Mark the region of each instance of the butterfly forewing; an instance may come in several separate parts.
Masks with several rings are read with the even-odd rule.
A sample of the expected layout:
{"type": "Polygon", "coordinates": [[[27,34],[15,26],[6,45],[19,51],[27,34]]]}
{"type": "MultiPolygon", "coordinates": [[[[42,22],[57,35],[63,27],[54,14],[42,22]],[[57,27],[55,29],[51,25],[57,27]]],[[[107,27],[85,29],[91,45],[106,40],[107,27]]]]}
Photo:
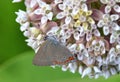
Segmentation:
{"type": "Polygon", "coordinates": [[[47,60],[48,55],[46,53],[47,48],[49,44],[48,41],[45,41],[40,47],[33,60],[33,64],[35,65],[44,66],[48,66],[52,64],[52,62],[47,62],[50,60],[47,60]]]}

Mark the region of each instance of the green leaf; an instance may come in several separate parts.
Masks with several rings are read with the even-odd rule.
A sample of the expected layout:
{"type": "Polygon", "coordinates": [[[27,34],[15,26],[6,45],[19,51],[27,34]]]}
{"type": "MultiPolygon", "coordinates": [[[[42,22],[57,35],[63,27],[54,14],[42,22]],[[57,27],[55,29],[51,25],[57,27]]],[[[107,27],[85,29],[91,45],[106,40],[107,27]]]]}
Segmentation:
{"type": "Polygon", "coordinates": [[[21,9],[25,10],[24,3],[18,3],[20,4],[16,3],[16,4],[14,3],[13,5],[12,0],[0,0],[0,9],[1,7],[0,12],[0,64],[1,64],[6,61],[10,58],[11,58],[19,54],[24,52],[25,51],[30,50],[30,48],[26,45],[25,41],[25,37],[23,35],[21,31],[20,33],[20,26],[16,21],[15,22],[16,16],[15,12],[19,10],[20,9],[21,9]]]}
{"type": "Polygon", "coordinates": [[[55,22],[59,20],[55,17],[57,16],[54,16],[52,20],[52,21],[56,21],[55,22]]]}
{"type": "Polygon", "coordinates": [[[75,74],[70,73],[69,71],[65,72],[61,71],[61,68],[57,68],[53,69],[54,68],[47,66],[49,67],[45,67],[35,66],[33,65],[32,62],[34,55],[34,53],[30,51],[31,52],[25,52],[27,53],[20,54],[17,56],[5,62],[0,68],[1,68],[0,71],[0,82],[119,82],[120,80],[119,75],[113,76],[106,80],[104,78],[100,78],[96,80],[94,79],[90,79],[86,77],[86,78],[81,79],[81,78],[77,71],[75,74]]]}

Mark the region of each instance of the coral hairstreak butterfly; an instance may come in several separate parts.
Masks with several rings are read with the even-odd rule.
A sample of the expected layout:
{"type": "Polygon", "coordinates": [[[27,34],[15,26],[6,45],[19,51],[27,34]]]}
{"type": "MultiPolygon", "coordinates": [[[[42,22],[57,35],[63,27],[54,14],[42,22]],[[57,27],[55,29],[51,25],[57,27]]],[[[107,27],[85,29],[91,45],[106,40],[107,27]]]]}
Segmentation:
{"type": "Polygon", "coordinates": [[[52,36],[47,36],[45,39],[45,41],[41,46],[35,56],[33,60],[33,63],[34,65],[43,66],[58,65],[60,65],[67,64],[71,62],[75,62],[76,61],[76,57],[63,45],[59,43],[61,42],[58,42],[56,38],[52,36]]]}

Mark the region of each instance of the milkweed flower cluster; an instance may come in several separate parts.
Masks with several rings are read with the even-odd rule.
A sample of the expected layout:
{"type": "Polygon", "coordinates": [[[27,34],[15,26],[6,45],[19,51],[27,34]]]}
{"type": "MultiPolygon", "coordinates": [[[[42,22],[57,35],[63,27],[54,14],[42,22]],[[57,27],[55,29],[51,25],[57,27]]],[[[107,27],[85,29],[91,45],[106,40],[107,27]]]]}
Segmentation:
{"type": "MultiPolygon", "coordinates": [[[[40,46],[44,41],[43,38],[47,35],[51,35],[56,36],[58,40],[70,50],[77,58],[77,62],[71,63],[67,65],[63,65],[62,68],[63,71],[70,70],[73,74],[77,71],[81,74],[82,78],[87,75],[91,78],[98,78],[99,76],[103,76],[107,78],[112,75],[114,75],[120,72],[120,0],[24,0],[26,8],[26,11],[20,10],[16,12],[17,16],[16,21],[21,25],[20,30],[23,32],[24,36],[28,37],[27,41],[26,39],[27,44],[31,47],[37,52],[37,51],[40,46]]],[[[19,2],[22,0],[13,0],[13,2],[19,2]]]]}

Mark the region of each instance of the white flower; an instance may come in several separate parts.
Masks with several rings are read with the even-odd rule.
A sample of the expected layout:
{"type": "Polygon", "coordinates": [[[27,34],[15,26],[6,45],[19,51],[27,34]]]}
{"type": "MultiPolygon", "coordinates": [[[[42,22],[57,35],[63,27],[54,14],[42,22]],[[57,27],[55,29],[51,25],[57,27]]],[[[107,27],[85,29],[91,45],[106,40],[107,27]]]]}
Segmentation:
{"type": "Polygon", "coordinates": [[[115,75],[117,72],[115,68],[110,68],[110,71],[112,75],[115,75]]]}
{"type": "Polygon", "coordinates": [[[117,14],[114,14],[110,15],[110,17],[111,21],[115,21],[119,19],[120,16],[117,14]]]}
{"type": "Polygon", "coordinates": [[[110,27],[106,26],[104,26],[103,29],[104,35],[108,35],[110,32],[110,27]]]}
{"type": "Polygon", "coordinates": [[[89,57],[88,51],[87,50],[84,45],[85,44],[79,44],[77,47],[77,54],[78,52],[77,57],[79,61],[80,59],[80,61],[84,59],[85,57],[89,57]]]}
{"type": "Polygon", "coordinates": [[[68,49],[72,52],[76,52],[77,45],[75,44],[71,44],[73,45],[68,46],[68,49]]]}
{"type": "Polygon", "coordinates": [[[41,24],[45,24],[46,23],[48,19],[47,16],[42,16],[41,20],[41,24]]]}
{"type": "Polygon", "coordinates": [[[32,36],[35,36],[39,34],[40,32],[40,30],[39,29],[35,27],[31,27],[29,30],[32,36]]]}
{"type": "Polygon", "coordinates": [[[110,78],[110,72],[107,70],[103,72],[103,76],[107,79],[109,76],[110,78]]]}
{"type": "Polygon", "coordinates": [[[115,61],[116,55],[115,48],[111,48],[109,52],[109,58],[110,62],[115,61]]]}
{"type": "Polygon", "coordinates": [[[92,39],[92,32],[90,31],[89,30],[86,34],[86,40],[89,41],[92,39]]]}
{"type": "Polygon", "coordinates": [[[81,9],[87,12],[88,11],[88,7],[87,4],[83,3],[81,6],[81,9]]]}
{"type": "Polygon", "coordinates": [[[68,67],[67,65],[62,65],[62,71],[67,71],[68,67]]]}
{"type": "Polygon", "coordinates": [[[101,55],[105,54],[105,45],[104,41],[100,40],[101,41],[93,40],[91,45],[93,52],[94,50],[94,55],[96,56],[101,54],[101,55]]]}
{"type": "Polygon", "coordinates": [[[67,16],[69,17],[66,17],[65,22],[65,24],[70,24],[71,20],[71,17],[67,16]]]}
{"type": "Polygon", "coordinates": [[[61,0],[54,0],[55,4],[61,3],[63,1],[61,0]]]}
{"type": "Polygon", "coordinates": [[[77,68],[77,63],[75,62],[73,63],[69,63],[68,68],[69,66],[69,70],[73,73],[75,73],[75,72],[77,68]]]}
{"type": "Polygon", "coordinates": [[[58,13],[56,17],[57,19],[61,19],[65,17],[65,16],[64,12],[59,12],[61,13],[58,13]]]}
{"type": "Polygon", "coordinates": [[[43,39],[41,38],[43,38],[41,34],[39,34],[36,39],[39,41],[43,39]]]}
{"type": "Polygon", "coordinates": [[[28,29],[30,24],[28,23],[30,22],[28,22],[24,23],[22,26],[21,24],[20,30],[23,31],[27,30],[28,29]]]}
{"type": "Polygon", "coordinates": [[[113,32],[111,36],[110,37],[110,43],[115,43],[116,41],[119,45],[120,43],[120,33],[118,32],[113,32]]]}
{"type": "Polygon", "coordinates": [[[47,32],[47,35],[53,36],[51,35],[57,35],[57,33],[59,29],[59,27],[55,26],[57,27],[52,27],[52,29],[47,32]]]}
{"type": "Polygon", "coordinates": [[[23,1],[21,0],[13,0],[12,2],[14,3],[23,1]]]}
{"type": "MultiPolygon", "coordinates": [[[[70,8],[68,8],[67,1],[67,0],[62,3],[64,4],[60,4],[59,3],[58,8],[62,10],[61,12],[57,14],[56,18],[59,19],[61,19],[68,16],[69,14],[70,16],[70,11],[69,13],[70,8]]],[[[69,5],[70,5],[70,4],[69,3],[69,5]]]]}
{"type": "Polygon", "coordinates": [[[61,19],[65,17],[65,24],[69,24],[71,20],[71,16],[69,15],[71,15],[70,11],[71,7],[73,4],[73,0],[64,0],[63,3],[59,4],[58,7],[61,11],[62,10],[61,12],[57,14],[56,18],[59,19],[61,19]]]}
{"type": "Polygon", "coordinates": [[[101,56],[97,56],[96,58],[96,62],[97,61],[100,63],[103,61],[101,56]]]}
{"type": "Polygon", "coordinates": [[[115,5],[113,8],[116,12],[120,13],[120,6],[119,5],[115,5]]]}
{"type": "Polygon", "coordinates": [[[93,64],[94,64],[95,60],[94,61],[94,57],[89,57],[91,56],[84,58],[83,62],[84,62],[85,65],[89,67],[90,66],[93,64]]]}
{"type": "Polygon", "coordinates": [[[82,76],[82,78],[87,75],[91,73],[92,72],[92,68],[90,67],[88,67],[84,69],[82,76]]]}
{"type": "Polygon", "coordinates": [[[50,12],[47,14],[42,16],[41,21],[42,24],[45,24],[48,20],[52,20],[53,16],[53,14],[54,13],[50,12]]]}
{"type": "Polygon", "coordinates": [[[80,65],[78,71],[82,76],[83,70],[83,66],[80,65]]]}
{"type": "Polygon", "coordinates": [[[97,79],[99,78],[100,74],[95,74],[94,78],[97,79]]]}
{"type": "Polygon", "coordinates": [[[119,15],[117,14],[108,15],[110,14],[104,14],[103,17],[103,19],[98,22],[97,26],[99,27],[103,27],[103,31],[104,35],[107,35],[111,32],[110,29],[117,31],[120,30],[120,26],[114,21],[117,21],[119,19],[119,15]]]}
{"type": "Polygon", "coordinates": [[[101,72],[99,68],[96,66],[93,67],[93,68],[95,72],[96,73],[100,73],[101,72]]]}
{"type": "Polygon", "coordinates": [[[36,49],[39,47],[38,43],[36,42],[34,42],[31,47],[35,50],[36,49]]]}
{"type": "Polygon", "coordinates": [[[85,34],[84,30],[82,26],[78,27],[75,31],[73,35],[74,35],[75,40],[80,40],[80,37],[83,37],[85,34]]]}
{"type": "Polygon", "coordinates": [[[80,44],[77,46],[78,50],[79,54],[80,54],[86,57],[89,57],[88,51],[87,50],[84,45],[85,44],[80,44]]]}
{"type": "Polygon", "coordinates": [[[120,1],[118,0],[99,0],[102,2],[100,3],[106,4],[105,9],[105,13],[110,13],[112,9],[112,8],[117,12],[119,13],[120,11],[120,6],[116,3],[119,3],[120,1]]]}
{"type": "Polygon", "coordinates": [[[119,55],[120,51],[120,44],[116,45],[116,51],[119,55]]]}
{"type": "Polygon", "coordinates": [[[37,1],[35,0],[31,0],[30,4],[30,8],[34,8],[34,7],[37,3],[37,1]]]}
{"type": "Polygon", "coordinates": [[[17,15],[16,22],[21,23],[19,24],[23,24],[28,21],[28,16],[26,12],[22,10],[17,11],[19,12],[15,12],[17,15]]]}
{"type": "Polygon", "coordinates": [[[30,31],[24,31],[23,35],[26,37],[30,37],[31,35],[30,31]]]}
{"type": "Polygon", "coordinates": [[[29,42],[27,44],[28,46],[32,46],[32,45],[35,41],[33,37],[31,37],[28,39],[24,41],[29,42]]]}
{"type": "Polygon", "coordinates": [[[111,34],[113,35],[110,36],[110,43],[114,43],[116,41],[118,34],[115,32],[111,34]]]}
{"type": "Polygon", "coordinates": [[[98,29],[95,29],[93,33],[94,35],[100,37],[98,36],[102,36],[101,35],[98,29]]]}
{"type": "Polygon", "coordinates": [[[51,12],[52,8],[51,6],[40,0],[37,0],[38,4],[39,4],[40,8],[36,9],[34,12],[34,14],[38,15],[42,15],[41,22],[43,24],[47,22],[48,20],[52,20],[53,16],[53,12],[51,12]]]}
{"type": "Polygon", "coordinates": [[[120,64],[117,65],[117,70],[120,71],[120,64]]]}

